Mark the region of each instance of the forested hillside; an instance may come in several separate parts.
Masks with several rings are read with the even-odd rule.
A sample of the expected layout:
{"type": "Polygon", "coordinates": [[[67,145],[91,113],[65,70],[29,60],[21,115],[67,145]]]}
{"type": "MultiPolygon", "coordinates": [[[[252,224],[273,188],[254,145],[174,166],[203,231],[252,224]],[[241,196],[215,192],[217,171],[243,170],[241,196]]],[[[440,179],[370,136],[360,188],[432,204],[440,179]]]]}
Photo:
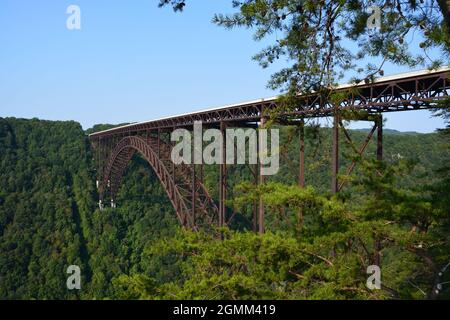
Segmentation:
{"type": "MultiPolygon", "coordinates": [[[[230,187],[236,191],[231,195],[228,207],[238,213],[235,226],[240,232],[225,232],[225,241],[220,241],[210,235],[180,231],[174,212],[164,191],[147,163],[136,155],[129,167],[117,200],[118,208],[99,211],[96,205],[95,168],[86,134],[78,123],[0,118],[0,298],[74,299],[135,298],[287,298],[406,298],[449,297],[448,286],[434,296],[430,292],[436,291],[436,274],[450,259],[448,239],[449,226],[448,211],[448,170],[441,171],[448,163],[448,139],[438,134],[385,134],[385,164],[373,163],[374,145],[370,143],[366,160],[362,160],[348,186],[339,198],[328,197],[329,179],[328,169],[330,142],[328,129],[307,128],[307,190],[295,188],[298,152],[298,132],[293,128],[284,128],[282,132],[281,172],[261,188],[252,188],[246,183],[251,174],[242,166],[230,166],[230,187]],[[244,230],[249,228],[249,202],[262,195],[267,205],[267,235],[258,236],[244,230]],[[384,290],[370,291],[365,288],[365,266],[375,263],[381,265],[386,280],[384,290]],[[82,269],[82,289],[70,291],[66,288],[66,267],[77,264],[82,269]]],[[[217,195],[217,171],[210,167],[206,173],[206,183],[213,196],[217,195]]],[[[343,166],[351,162],[351,147],[342,143],[343,166]]],[[[364,140],[366,132],[352,131],[352,137],[358,144],[364,140]]],[[[448,281],[448,275],[444,274],[438,281],[448,281]]],[[[103,124],[89,131],[108,128],[103,124]]]]}
{"type": "Polygon", "coordinates": [[[0,119],[0,153],[1,157],[0,186],[0,297],[5,298],[67,298],[71,296],[65,288],[65,270],[69,264],[77,264],[87,270],[89,256],[87,250],[86,233],[89,229],[86,216],[91,215],[94,210],[92,206],[93,190],[91,175],[89,171],[89,155],[87,143],[81,126],[74,122],[54,122],[34,120],[0,119]]]}
{"type": "Polygon", "coordinates": [[[130,167],[130,173],[124,183],[119,199],[124,204],[115,210],[97,211],[95,180],[88,141],[80,125],[74,122],[56,122],[7,118],[0,121],[0,298],[70,299],[75,298],[105,298],[110,296],[111,279],[119,274],[134,271],[144,271],[146,267],[140,264],[142,248],[154,238],[169,233],[177,223],[169,202],[148,166],[137,158],[130,167]],[[66,270],[69,265],[79,265],[82,271],[82,290],[68,291],[66,287],[66,270]]]}

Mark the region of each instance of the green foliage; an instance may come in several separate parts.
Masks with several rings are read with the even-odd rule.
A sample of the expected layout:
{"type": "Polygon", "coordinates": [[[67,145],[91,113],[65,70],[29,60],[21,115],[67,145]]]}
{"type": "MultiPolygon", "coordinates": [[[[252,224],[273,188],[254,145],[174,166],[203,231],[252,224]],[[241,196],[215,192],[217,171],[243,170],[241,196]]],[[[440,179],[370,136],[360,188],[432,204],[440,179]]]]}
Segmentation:
{"type": "MultiPolygon", "coordinates": [[[[274,89],[281,89],[294,98],[299,92],[306,93],[313,90],[329,94],[328,90],[346,76],[354,76],[352,82],[359,83],[363,78],[367,83],[384,74],[383,66],[386,62],[413,67],[424,65],[435,68],[447,63],[450,50],[450,14],[448,4],[444,1],[429,0],[425,1],[386,1],[382,0],[362,1],[270,0],[252,0],[238,1],[232,0],[233,13],[227,14],[216,14],[213,18],[213,23],[228,29],[240,27],[254,30],[254,39],[258,41],[266,38],[273,43],[254,56],[255,60],[264,68],[283,58],[287,61],[287,66],[273,74],[268,86],[274,89]],[[380,11],[380,27],[376,29],[367,27],[373,13],[372,7],[377,7],[380,11]],[[429,53],[434,48],[443,53],[442,58],[431,59],[429,53]],[[369,61],[381,61],[376,64],[369,61]],[[277,35],[274,41],[273,34],[277,35]]],[[[186,4],[186,0],[160,0],[159,6],[171,5],[175,11],[182,11],[186,4]]]]}
{"type": "Polygon", "coordinates": [[[115,210],[96,211],[95,172],[89,142],[80,125],[74,122],[56,122],[8,118],[0,120],[0,297],[4,299],[59,299],[106,298],[110,296],[111,280],[118,275],[132,271],[145,272],[147,267],[141,265],[141,255],[143,250],[153,239],[170,234],[177,222],[171,205],[153,173],[142,159],[137,158],[133,160],[118,199],[120,207],[115,210]],[[66,289],[67,267],[73,264],[80,266],[82,274],[82,291],[70,291],[66,289]]]}
{"type": "MultiPolygon", "coordinates": [[[[173,208],[157,178],[146,162],[139,155],[133,158],[126,173],[117,200],[118,208],[99,211],[96,207],[95,174],[90,148],[85,134],[79,125],[73,122],[55,122],[7,118],[0,121],[0,297],[7,299],[185,299],[259,299],[328,299],[449,298],[449,287],[445,285],[439,289],[437,284],[449,282],[449,271],[436,276],[450,261],[448,236],[450,228],[449,215],[448,137],[441,134],[403,134],[385,131],[385,163],[372,161],[375,145],[369,144],[366,156],[360,157],[354,174],[347,178],[347,185],[337,198],[327,193],[329,177],[328,167],[329,129],[306,126],[307,188],[296,187],[298,148],[298,131],[293,126],[281,129],[282,158],[280,173],[256,189],[252,184],[251,171],[245,166],[228,166],[230,191],[229,211],[237,213],[231,230],[223,230],[223,242],[214,235],[180,230],[173,208]],[[261,197],[265,205],[267,234],[259,235],[249,232],[252,213],[250,209],[261,197]],[[82,291],[68,291],[65,286],[67,266],[77,264],[82,269],[82,291]],[[381,265],[383,290],[368,290],[364,284],[367,278],[366,267],[373,264],[381,265]]],[[[217,167],[205,167],[205,183],[213,197],[217,197],[217,167]]],[[[342,149],[343,166],[351,164],[353,148],[345,144],[342,149]]],[[[350,131],[356,145],[365,140],[366,131],[350,131]]]]}
{"type": "MultiPolygon", "coordinates": [[[[269,183],[256,188],[244,183],[239,186],[241,196],[234,200],[240,205],[262,198],[270,215],[279,210],[301,211],[301,223],[297,222],[297,227],[259,235],[249,232],[224,231],[222,239],[200,232],[181,231],[174,237],[157,242],[147,249],[147,259],[160,266],[172,268],[171,278],[160,283],[153,277],[134,276],[118,278],[115,290],[118,297],[130,296],[141,299],[387,299],[392,298],[411,299],[449,297],[449,288],[436,294],[442,279],[436,277],[450,260],[450,251],[448,235],[449,218],[447,212],[440,212],[420,196],[404,195],[407,189],[397,193],[392,190],[399,171],[404,170],[402,163],[391,169],[378,163],[367,165],[369,171],[385,170],[382,174],[357,183],[365,186],[366,194],[354,201],[334,197],[330,198],[320,195],[311,186],[305,189],[274,183],[269,183]],[[369,265],[378,265],[382,271],[382,290],[370,290],[364,285],[368,276],[366,270],[369,265]],[[406,215],[412,210],[422,209],[417,215],[406,215]],[[423,214],[427,222],[426,229],[423,224],[423,214]]],[[[287,212],[278,218],[290,219],[287,212]]]]}
{"type": "MultiPolygon", "coordinates": [[[[449,155],[441,149],[441,159],[432,166],[427,175],[417,174],[417,167],[422,163],[405,159],[408,149],[394,149],[405,156],[393,158],[386,162],[379,162],[365,158],[360,159],[358,172],[349,181],[348,191],[337,197],[332,197],[309,186],[304,189],[288,183],[288,176],[280,177],[285,183],[269,182],[256,188],[251,182],[237,183],[232,203],[234,209],[244,213],[248,206],[262,198],[265,205],[268,232],[262,236],[247,232],[225,231],[223,241],[211,235],[181,231],[175,237],[158,241],[147,250],[147,263],[170,269],[170,276],[161,281],[147,273],[145,278],[133,276],[121,279],[118,296],[126,296],[123,290],[129,286],[134,298],[145,299],[396,299],[449,298],[450,292],[448,287],[438,285],[446,282],[449,276],[448,271],[438,275],[450,261],[448,206],[439,205],[435,194],[442,184],[441,178],[435,177],[433,172],[443,164],[449,155]],[[379,265],[382,271],[382,290],[370,290],[366,287],[367,269],[371,265],[379,265]],[[414,183],[408,181],[414,175],[414,183]]],[[[415,134],[401,136],[395,134],[397,146],[405,146],[423,136],[415,134]]],[[[440,149],[446,142],[445,137],[433,134],[433,141],[442,143],[440,149]]],[[[431,155],[422,153],[418,148],[414,149],[421,159],[431,155]]]]}
{"type": "MultiPolygon", "coordinates": [[[[63,298],[70,299],[79,297],[76,292],[68,292],[65,285],[67,267],[72,264],[77,264],[84,270],[89,270],[88,265],[85,239],[88,226],[84,217],[89,216],[93,210],[92,205],[92,182],[89,171],[89,150],[81,126],[74,122],[55,122],[32,120],[8,119],[0,119],[0,199],[0,298],[27,298],[50,299],[63,298]]],[[[87,280],[90,272],[84,272],[83,282],[87,280]]]]}

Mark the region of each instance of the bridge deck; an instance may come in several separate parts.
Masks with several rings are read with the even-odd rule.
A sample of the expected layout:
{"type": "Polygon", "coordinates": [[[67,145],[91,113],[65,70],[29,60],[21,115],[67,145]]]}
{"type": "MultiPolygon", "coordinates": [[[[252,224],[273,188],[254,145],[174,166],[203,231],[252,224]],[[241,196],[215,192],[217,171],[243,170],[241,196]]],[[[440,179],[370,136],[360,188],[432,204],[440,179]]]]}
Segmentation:
{"type": "MultiPolygon", "coordinates": [[[[323,100],[320,96],[312,94],[299,97],[299,106],[290,113],[302,117],[320,117],[332,115],[336,108],[343,110],[353,109],[360,110],[366,110],[371,113],[428,109],[436,106],[437,101],[449,96],[450,86],[448,79],[450,75],[450,67],[445,67],[434,71],[424,70],[383,77],[379,78],[370,84],[363,83],[358,85],[350,84],[341,85],[336,88],[336,92],[348,92],[348,97],[337,106],[323,100]]],[[[191,126],[196,121],[202,121],[204,125],[215,126],[222,121],[245,122],[255,122],[261,119],[264,109],[276,107],[277,97],[271,97],[194,112],[126,125],[94,133],[89,136],[93,138],[107,137],[115,135],[135,133],[151,129],[159,129],[191,126]]]]}

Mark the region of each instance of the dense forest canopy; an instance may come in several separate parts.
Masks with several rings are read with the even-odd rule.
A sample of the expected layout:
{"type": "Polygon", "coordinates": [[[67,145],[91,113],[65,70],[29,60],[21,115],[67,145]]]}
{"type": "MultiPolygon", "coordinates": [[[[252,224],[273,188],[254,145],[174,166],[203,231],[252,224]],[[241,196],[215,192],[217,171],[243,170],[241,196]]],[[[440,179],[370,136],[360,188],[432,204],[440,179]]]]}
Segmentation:
{"type": "MultiPolygon", "coordinates": [[[[449,210],[448,137],[438,133],[426,134],[385,132],[385,163],[372,162],[375,146],[371,144],[347,188],[339,197],[332,197],[327,191],[329,187],[328,157],[330,146],[329,129],[306,127],[307,189],[297,188],[298,146],[296,127],[285,127],[281,131],[282,145],[290,147],[283,151],[281,172],[258,189],[249,187],[250,173],[240,166],[228,166],[232,189],[227,206],[240,213],[222,242],[210,234],[181,230],[170,202],[150,166],[139,156],[133,157],[117,199],[118,208],[98,211],[95,184],[95,166],[86,134],[78,123],[1,118],[0,126],[0,299],[20,298],[57,299],[151,298],[250,299],[260,298],[309,299],[334,298],[449,298],[449,286],[437,286],[450,280],[449,272],[437,275],[450,261],[449,234],[449,210]],[[267,233],[259,236],[251,232],[249,203],[259,196],[263,197],[267,207],[267,233]],[[382,270],[383,290],[369,290],[365,285],[367,274],[365,268],[370,264],[379,264],[382,270]],[[79,265],[82,272],[82,289],[70,291],[66,287],[68,265],[79,265]],[[384,173],[380,176],[372,173],[377,170],[384,173]]],[[[207,186],[217,200],[217,170],[209,166],[205,174],[207,186]]],[[[366,132],[350,131],[355,141],[363,142],[366,132]]],[[[347,164],[351,147],[343,146],[342,153],[347,164]]]]}

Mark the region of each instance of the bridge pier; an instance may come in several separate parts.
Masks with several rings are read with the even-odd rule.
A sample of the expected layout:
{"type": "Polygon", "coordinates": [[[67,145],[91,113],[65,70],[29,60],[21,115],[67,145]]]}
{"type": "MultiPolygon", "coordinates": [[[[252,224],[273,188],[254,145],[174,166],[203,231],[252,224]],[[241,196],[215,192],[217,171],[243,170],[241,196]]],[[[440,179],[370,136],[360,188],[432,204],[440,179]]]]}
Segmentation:
{"type": "Polygon", "coordinates": [[[331,190],[334,195],[339,191],[338,181],[339,161],[339,126],[340,118],[336,107],[334,114],[332,134],[332,161],[331,165],[332,171],[331,190]]]}
{"type": "MultiPolygon", "coordinates": [[[[265,232],[265,212],[264,203],[262,198],[260,195],[259,204],[259,214],[258,218],[259,222],[259,233],[262,234],[265,232]]],[[[265,177],[263,174],[262,168],[261,164],[259,164],[259,184],[261,187],[265,182],[265,177]]],[[[264,129],[266,123],[266,119],[265,117],[261,117],[260,128],[264,129]]],[[[258,152],[261,153],[260,149],[259,148],[261,144],[262,143],[258,142],[258,152]]],[[[258,140],[260,139],[260,135],[258,133],[258,140]]],[[[258,161],[258,163],[262,162],[258,161]]],[[[270,151],[273,152],[273,150],[270,151]]]]}
{"type": "Polygon", "coordinates": [[[220,123],[220,130],[223,138],[222,149],[222,159],[219,170],[219,223],[219,227],[224,227],[226,224],[226,205],[225,203],[227,195],[227,180],[226,157],[226,123],[222,121],[220,123]]]}
{"type": "Polygon", "coordinates": [[[299,138],[299,187],[304,189],[305,185],[305,130],[304,125],[305,127],[305,121],[303,117],[300,122],[299,131],[300,129],[299,138]]]}
{"type": "MultiPolygon", "coordinates": [[[[256,200],[254,200],[253,207],[253,215],[252,219],[253,219],[252,223],[253,227],[253,230],[256,234],[258,231],[258,208],[259,202],[256,200]]],[[[254,184],[257,189],[259,182],[259,177],[260,167],[258,163],[254,165],[253,166],[253,172],[254,184]]]]}
{"type": "Polygon", "coordinates": [[[192,166],[192,170],[191,187],[191,197],[192,201],[191,210],[191,227],[194,228],[195,228],[196,215],[196,166],[194,162],[191,166],[192,166]]]}
{"type": "Polygon", "coordinates": [[[383,118],[381,114],[377,116],[376,124],[377,126],[377,151],[376,153],[378,162],[383,160],[383,118]]]}

